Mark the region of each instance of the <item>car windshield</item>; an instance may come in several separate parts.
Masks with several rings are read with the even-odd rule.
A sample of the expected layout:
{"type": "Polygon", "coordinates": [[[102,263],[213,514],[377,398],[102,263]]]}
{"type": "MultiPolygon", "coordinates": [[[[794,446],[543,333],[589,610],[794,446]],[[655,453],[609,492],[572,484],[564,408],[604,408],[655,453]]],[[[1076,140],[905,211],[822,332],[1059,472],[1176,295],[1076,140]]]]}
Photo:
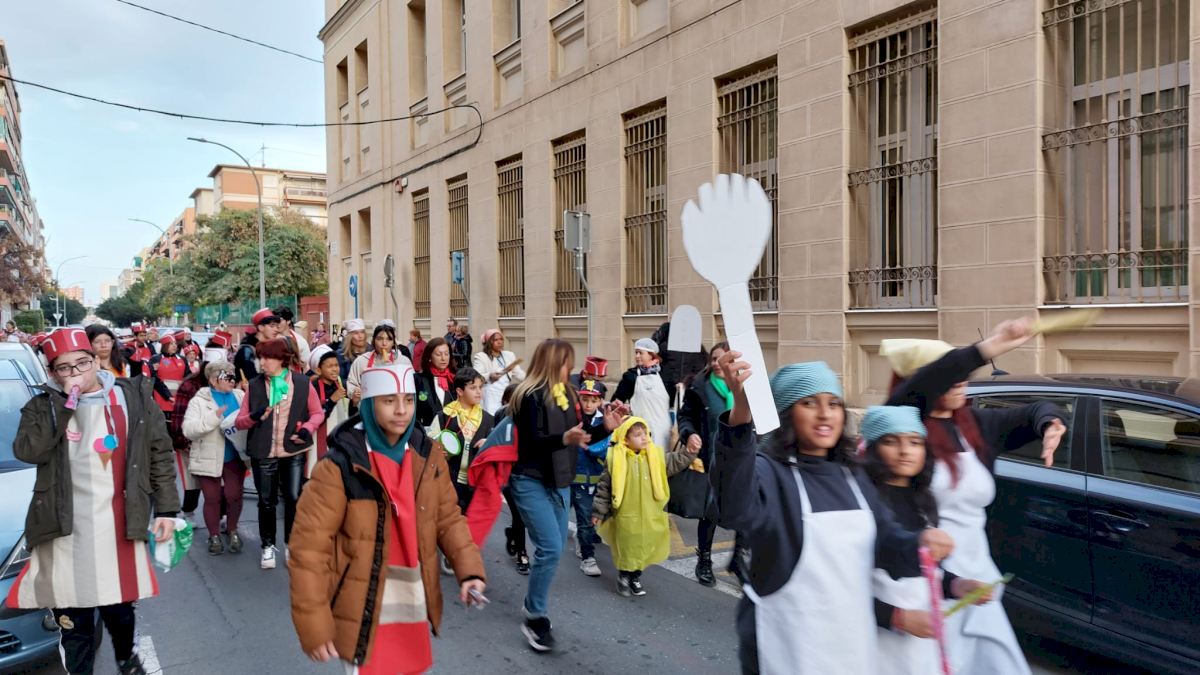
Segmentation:
{"type": "Polygon", "coordinates": [[[28,350],[21,348],[13,348],[0,351],[0,359],[11,360],[21,363],[35,379],[35,381],[45,381],[38,378],[39,374],[43,372],[43,368],[41,364],[37,362],[33,354],[28,350]]]}
{"type": "Polygon", "coordinates": [[[16,380],[0,380],[0,473],[30,466],[15,459],[13,452],[13,446],[20,420],[21,410],[30,397],[30,390],[24,383],[16,380]]]}

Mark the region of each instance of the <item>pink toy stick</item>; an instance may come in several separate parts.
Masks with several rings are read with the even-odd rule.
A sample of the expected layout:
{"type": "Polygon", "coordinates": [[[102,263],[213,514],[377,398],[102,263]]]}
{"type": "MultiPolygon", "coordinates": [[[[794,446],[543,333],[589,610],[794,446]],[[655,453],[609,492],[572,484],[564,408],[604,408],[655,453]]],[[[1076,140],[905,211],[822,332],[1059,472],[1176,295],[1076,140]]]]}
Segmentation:
{"type": "Polygon", "coordinates": [[[72,388],[65,406],[69,409],[74,410],[76,409],[79,401],[80,391],[80,387],[75,384],[72,388]]]}
{"type": "Polygon", "coordinates": [[[930,587],[931,603],[930,617],[933,624],[934,633],[938,644],[943,675],[952,675],[946,651],[944,619],[941,610],[941,602],[942,598],[941,585],[937,573],[937,567],[933,560],[928,548],[922,546],[919,550],[919,558],[922,571],[930,587]]]}

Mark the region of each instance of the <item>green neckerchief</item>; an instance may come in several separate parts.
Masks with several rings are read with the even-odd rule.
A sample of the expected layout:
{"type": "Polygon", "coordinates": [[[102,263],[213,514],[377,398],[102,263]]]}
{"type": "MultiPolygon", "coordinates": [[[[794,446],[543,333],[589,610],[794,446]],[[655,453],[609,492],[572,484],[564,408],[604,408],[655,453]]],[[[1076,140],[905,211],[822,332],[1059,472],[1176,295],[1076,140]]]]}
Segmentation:
{"type": "Polygon", "coordinates": [[[279,404],[286,395],[289,383],[290,371],[286,370],[280,374],[275,376],[268,376],[268,400],[269,406],[273,407],[279,404]]]}
{"type": "Polygon", "coordinates": [[[359,409],[359,413],[362,419],[362,424],[371,449],[382,454],[398,464],[402,463],[408,442],[415,426],[415,415],[405,432],[396,444],[392,445],[387,442],[386,436],[378,425],[374,417],[373,404],[370,399],[364,399],[359,409]]]}
{"type": "Polygon", "coordinates": [[[709,380],[714,389],[725,399],[726,405],[726,411],[732,410],[734,403],[734,398],[729,388],[724,380],[714,372],[709,374],[709,380]]]}

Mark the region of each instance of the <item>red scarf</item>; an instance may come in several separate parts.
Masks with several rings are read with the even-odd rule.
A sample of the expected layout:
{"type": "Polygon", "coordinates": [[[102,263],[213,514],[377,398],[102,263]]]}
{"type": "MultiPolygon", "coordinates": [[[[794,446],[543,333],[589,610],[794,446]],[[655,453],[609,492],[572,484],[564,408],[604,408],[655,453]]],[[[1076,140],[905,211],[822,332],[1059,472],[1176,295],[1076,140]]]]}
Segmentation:
{"type": "Polygon", "coordinates": [[[453,390],[453,384],[454,374],[448,369],[438,369],[432,366],[430,366],[430,372],[439,383],[442,389],[448,392],[453,390]]]}
{"type": "Polygon", "coordinates": [[[405,453],[401,465],[379,452],[370,452],[372,468],[384,487],[393,511],[392,525],[387,534],[387,555],[385,581],[380,597],[383,604],[372,650],[358,670],[359,675],[416,675],[427,670],[433,663],[430,633],[423,584],[421,580],[417,536],[416,502],[412,471],[412,451],[405,453]]]}

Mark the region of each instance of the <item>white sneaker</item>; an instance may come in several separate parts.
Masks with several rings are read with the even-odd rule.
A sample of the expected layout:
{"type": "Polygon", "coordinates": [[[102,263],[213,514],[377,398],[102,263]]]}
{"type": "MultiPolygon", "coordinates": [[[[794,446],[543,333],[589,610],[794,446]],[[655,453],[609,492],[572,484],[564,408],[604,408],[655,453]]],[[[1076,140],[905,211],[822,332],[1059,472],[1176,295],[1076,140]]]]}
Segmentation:
{"type": "Polygon", "coordinates": [[[590,577],[597,577],[601,576],[601,571],[595,559],[593,558],[589,558],[581,560],[580,567],[581,571],[586,575],[590,577]]]}
{"type": "Polygon", "coordinates": [[[448,559],[443,556],[440,558],[441,562],[440,566],[442,574],[448,576],[454,576],[455,572],[450,565],[448,559]]]}
{"type": "Polygon", "coordinates": [[[260,568],[264,570],[275,569],[276,567],[276,554],[277,550],[275,546],[262,547],[262,551],[260,563],[260,568]]]}

